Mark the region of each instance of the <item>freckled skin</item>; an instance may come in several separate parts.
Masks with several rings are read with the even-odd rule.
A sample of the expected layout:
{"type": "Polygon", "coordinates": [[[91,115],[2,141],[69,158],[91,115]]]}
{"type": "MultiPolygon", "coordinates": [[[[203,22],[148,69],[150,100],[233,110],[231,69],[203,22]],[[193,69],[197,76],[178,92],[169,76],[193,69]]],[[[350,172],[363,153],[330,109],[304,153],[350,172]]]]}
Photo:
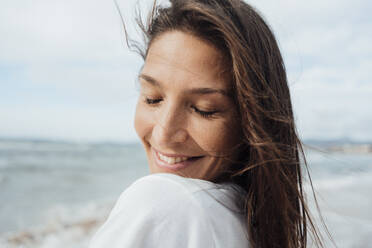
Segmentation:
{"type": "Polygon", "coordinates": [[[218,93],[212,94],[191,94],[189,89],[198,88],[208,88],[229,90],[229,78],[222,72],[224,68],[220,52],[212,45],[189,34],[177,31],[173,31],[162,34],[153,41],[149,49],[141,74],[149,75],[160,84],[156,86],[140,78],[141,92],[136,108],[135,121],[135,129],[143,144],[146,152],[151,173],[169,172],[189,177],[213,181],[219,174],[224,166],[229,166],[229,162],[217,155],[230,154],[233,146],[237,144],[239,138],[235,107],[231,98],[218,93]],[[188,156],[204,156],[195,161],[188,167],[175,171],[159,167],[155,163],[152,151],[153,148],[167,154],[182,154],[188,156]],[[204,110],[218,110],[216,114],[209,118],[205,118],[195,111],[194,107],[204,110]],[[158,104],[149,104],[144,100],[149,99],[161,99],[158,104]]]}

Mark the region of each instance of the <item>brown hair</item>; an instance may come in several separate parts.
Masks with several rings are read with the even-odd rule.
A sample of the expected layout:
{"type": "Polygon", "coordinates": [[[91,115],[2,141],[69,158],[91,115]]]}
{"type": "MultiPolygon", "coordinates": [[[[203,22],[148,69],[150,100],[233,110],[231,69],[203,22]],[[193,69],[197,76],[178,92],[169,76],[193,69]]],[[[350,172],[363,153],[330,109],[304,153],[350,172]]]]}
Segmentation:
{"type": "MultiPolygon", "coordinates": [[[[309,228],[318,247],[322,245],[319,233],[315,227],[307,207],[303,190],[300,155],[304,158],[306,171],[307,167],[301,142],[296,132],[290,96],[284,63],[276,40],[269,27],[253,7],[240,0],[171,0],[171,5],[167,7],[161,7],[154,3],[154,7],[146,25],[139,23],[145,35],[146,41],[146,48],[137,50],[145,60],[149,48],[156,37],[166,32],[174,30],[186,32],[204,40],[214,45],[226,56],[231,75],[234,100],[238,110],[241,125],[242,141],[239,147],[240,151],[239,161],[234,163],[218,180],[222,181],[231,181],[245,189],[244,202],[244,207],[251,247],[256,248],[288,248],[307,247],[307,234],[309,228]]],[[[139,48],[135,43],[134,47],[139,48]]]]}

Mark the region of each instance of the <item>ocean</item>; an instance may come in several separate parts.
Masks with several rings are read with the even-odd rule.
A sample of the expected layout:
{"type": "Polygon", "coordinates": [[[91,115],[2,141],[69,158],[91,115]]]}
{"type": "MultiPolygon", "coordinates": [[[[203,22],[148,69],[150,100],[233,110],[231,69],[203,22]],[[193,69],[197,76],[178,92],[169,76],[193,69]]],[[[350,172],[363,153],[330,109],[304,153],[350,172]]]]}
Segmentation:
{"type": "MultiPolygon", "coordinates": [[[[87,247],[90,239],[97,229],[107,217],[120,193],[135,180],[149,173],[144,152],[140,144],[126,144],[104,143],[91,144],[30,140],[10,140],[2,139],[0,145],[0,248],[49,248],[66,247],[73,248],[87,247]]],[[[338,247],[343,248],[365,248],[372,247],[370,239],[372,232],[372,153],[360,154],[356,153],[328,152],[315,149],[305,149],[313,183],[324,219],[338,247]]],[[[305,180],[305,185],[311,209],[316,219],[319,219],[311,196],[309,180],[305,180]]],[[[328,240],[325,247],[331,247],[328,240]]]]}

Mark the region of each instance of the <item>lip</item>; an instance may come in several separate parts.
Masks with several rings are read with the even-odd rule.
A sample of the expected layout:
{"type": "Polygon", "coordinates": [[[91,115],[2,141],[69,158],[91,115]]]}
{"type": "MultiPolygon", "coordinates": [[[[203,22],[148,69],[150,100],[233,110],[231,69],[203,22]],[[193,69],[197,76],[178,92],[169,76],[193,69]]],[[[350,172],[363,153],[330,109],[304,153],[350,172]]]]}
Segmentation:
{"type": "MultiPolygon", "coordinates": [[[[158,153],[160,152],[153,148],[152,149],[152,153],[154,160],[155,163],[158,167],[171,170],[172,171],[176,171],[187,167],[191,165],[196,161],[194,160],[188,160],[176,163],[171,165],[165,162],[160,159],[158,153]]],[[[161,154],[162,154],[169,157],[190,157],[192,156],[169,154],[170,155],[161,152],[161,154]]]]}
{"type": "Polygon", "coordinates": [[[196,156],[192,156],[181,154],[169,154],[161,152],[158,150],[152,147],[152,148],[155,152],[159,153],[168,157],[194,157],[196,156]]]}

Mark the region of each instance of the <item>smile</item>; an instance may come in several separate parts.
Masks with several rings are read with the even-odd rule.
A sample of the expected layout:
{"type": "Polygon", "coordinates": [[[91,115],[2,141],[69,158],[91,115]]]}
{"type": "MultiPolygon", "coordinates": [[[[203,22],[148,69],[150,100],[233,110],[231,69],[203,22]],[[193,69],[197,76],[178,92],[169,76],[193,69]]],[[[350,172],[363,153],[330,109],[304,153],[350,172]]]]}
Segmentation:
{"type": "Polygon", "coordinates": [[[171,157],[164,155],[159,152],[157,153],[159,157],[162,161],[167,163],[169,164],[173,164],[185,161],[189,159],[191,157],[171,157]]]}
{"type": "Polygon", "coordinates": [[[178,170],[186,167],[192,164],[193,164],[194,161],[199,159],[203,157],[202,156],[192,157],[193,156],[175,155],[166,155],[154,149],[151,150],[153,150],[153,154],[155,161],[156,165],[160,167],[172,170],[178,170]]]}

